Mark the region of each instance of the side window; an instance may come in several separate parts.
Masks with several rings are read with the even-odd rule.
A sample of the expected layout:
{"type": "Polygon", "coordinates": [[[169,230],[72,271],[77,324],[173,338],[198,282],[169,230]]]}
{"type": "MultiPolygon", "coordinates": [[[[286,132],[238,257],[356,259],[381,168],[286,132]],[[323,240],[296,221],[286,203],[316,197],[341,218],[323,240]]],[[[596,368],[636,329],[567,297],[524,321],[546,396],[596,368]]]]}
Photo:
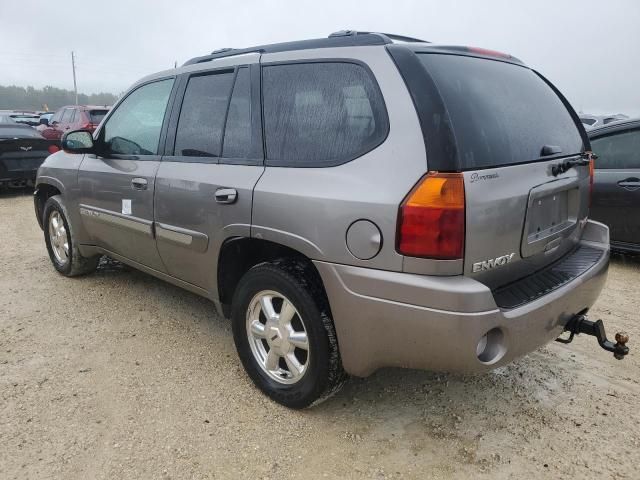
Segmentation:
{"type": "Polygon", "coordinates": [[[131,93],[119,104],[102,129],[104,143],[108,153],[130,155],[156,155],[158,151],[158,146],[163,122],[168,101],[174,80],[168,79],[144,85],[131,93]]]}
{"type": "Polygon", "coordinates": [[[69,124],[73,115],[73,109],[71,108],[65,108],[60,121],[60,123],[69,124]]]}
{"type": "Polygon", "coordinates": [[[381,94],[370,73],[363,67],[354,63],[332,62],[289,64],[267,66],[263,68],[263,90],[267,164],[311,167],[335,165],[349,161],[373,149],[383,141],[388,131],[388,119],[381,94]]]}
{"type": "Polygon", "coordinates": [[[51,123],[56,122],[60,122],[62,117],[65,110],[66,109],[60,109],[56,111],[51,120],[51,123]]]}
{"type": "Polygon", "coordinates": [[[206,157],[220,157],[221,151],[224,123],[230,94],[234,76],[233,72],[194,76],[189,79],[185,92],[177,127],[174,155],[183,156],[206,157]]]}
{"type": "Polygon", "coordinates": [[[592,149],[598,158],[595,163],[597,169],[640,169],[640,130],[633,130],[594,139],[591,142],[592,149]]]}
{"type": "Polygon", "coordinates": [[[79,117],[78,109],[73,108],[72,110],[71,108],[71,116],[69,120],[69,123],[76,123],[76,122],[79,117]]]}
{"type": "Polygon", "coordinates": [[[239,69],[233,91],[228,111],[223,144],[223,156],[229,158],[248,158],[250,152],[252,139],[251,116],[251,98],[249,69],[245,67],[239,69]]]}

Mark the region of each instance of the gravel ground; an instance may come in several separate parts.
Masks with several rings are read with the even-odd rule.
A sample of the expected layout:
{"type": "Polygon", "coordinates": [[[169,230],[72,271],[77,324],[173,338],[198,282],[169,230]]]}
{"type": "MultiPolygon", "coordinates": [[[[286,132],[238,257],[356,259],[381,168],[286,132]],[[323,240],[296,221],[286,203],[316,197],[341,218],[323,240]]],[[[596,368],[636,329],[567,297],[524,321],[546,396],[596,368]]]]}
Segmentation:
{"type": "Polygon", "coordinates": [[[571,346],[553,344],[491,374],[464,377],[405,370],[382,370],[367,379],[352,379],[339,394],[316,408],[300,412],[283,409],[260,394],[245,376],[234,349],[229,322],[216,316],[210,302],[114,262],[104,262],[96,274],[72,280],[56,274],[48,259],[41,232],[34,218],[31,196],[25,193],[4,193],[0,195],[0,439],[0,479],[241,478],[492,478],[640,478],[640,354],[633,350],[640,331],[637,321],[640,286],[640,261],[622,257],[613,258],[607,287],[591,314],[604,319],[611,333],[622,328],[630,333],[632,354],[621,363],[598,348],[593,338],[578,337],[571,346]]]}

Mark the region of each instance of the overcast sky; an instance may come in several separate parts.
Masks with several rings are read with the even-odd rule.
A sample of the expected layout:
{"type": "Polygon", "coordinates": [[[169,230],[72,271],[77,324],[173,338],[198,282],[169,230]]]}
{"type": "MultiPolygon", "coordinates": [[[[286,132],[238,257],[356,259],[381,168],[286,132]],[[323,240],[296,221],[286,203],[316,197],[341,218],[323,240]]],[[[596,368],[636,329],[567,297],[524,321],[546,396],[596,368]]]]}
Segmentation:
{"type": "Polygon", "coordinates": [[[236,47],[325,36],[336,30],[353,29],[398,33],[441,43],[476,46],[508,52],[540,71],[560,88],[577,110],[594,113],[624,113],[640,115],[640,0],[577,0],[493,1],[371,0],[359,2],[346,0],[285,1],[155,0],[62,1],[50,0],[0,0],[0,85],[73,87],[70,52],[76,52],[78,88],[81,93],[107,92],[120,93],[140,77],[223,47],[236,47]]]}

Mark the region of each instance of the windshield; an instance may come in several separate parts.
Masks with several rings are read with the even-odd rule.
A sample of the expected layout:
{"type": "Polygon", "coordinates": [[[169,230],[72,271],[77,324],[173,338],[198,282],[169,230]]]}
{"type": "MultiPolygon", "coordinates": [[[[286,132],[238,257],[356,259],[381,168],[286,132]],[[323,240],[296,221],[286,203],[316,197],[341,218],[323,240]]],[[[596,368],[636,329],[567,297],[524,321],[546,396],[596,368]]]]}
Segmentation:
{"type": "Polygon", "coordinates": [[[455,137],[462,169],[467,170],[522,163],[540,159],[543,146],[559,147],[562,156],[580,153],[582,149],[582,139],[570,113],[550,86],[533,71],[525,67],[504,62],[459,55],[420,53],[417,55],[435,82],[442,97],[450,118],[455,137]]]}

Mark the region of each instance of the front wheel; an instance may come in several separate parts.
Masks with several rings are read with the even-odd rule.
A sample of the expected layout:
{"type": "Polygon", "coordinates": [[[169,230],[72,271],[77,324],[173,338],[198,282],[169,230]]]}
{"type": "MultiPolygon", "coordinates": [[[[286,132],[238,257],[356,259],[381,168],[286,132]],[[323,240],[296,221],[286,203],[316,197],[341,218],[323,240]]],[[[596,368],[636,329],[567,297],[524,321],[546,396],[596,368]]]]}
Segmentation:
{"type": "Polygon", "coordinates": [[[65,206],[60,196],[56,195],[49,198],[45,204],[43,214],[43,220],[45,241],[49,256],[54,267],[59,273],[70,277],[90,273],[97,268],[100,256],[88,257],[83,257],[77,247],[65,206]]]}
{"type": "Polygon", "coordinates": [[[265,393],[279,403],[291,408],[304,408],[328,398],[342,386],[346,377],[342,369],[335,330],[323,290],[316,282],[310,267],[298,261],[276,261],[255,266],[243,276],[235,292],[232,311],[232,324],[235,344],[245,369],[256,385],[265,393]]]}

